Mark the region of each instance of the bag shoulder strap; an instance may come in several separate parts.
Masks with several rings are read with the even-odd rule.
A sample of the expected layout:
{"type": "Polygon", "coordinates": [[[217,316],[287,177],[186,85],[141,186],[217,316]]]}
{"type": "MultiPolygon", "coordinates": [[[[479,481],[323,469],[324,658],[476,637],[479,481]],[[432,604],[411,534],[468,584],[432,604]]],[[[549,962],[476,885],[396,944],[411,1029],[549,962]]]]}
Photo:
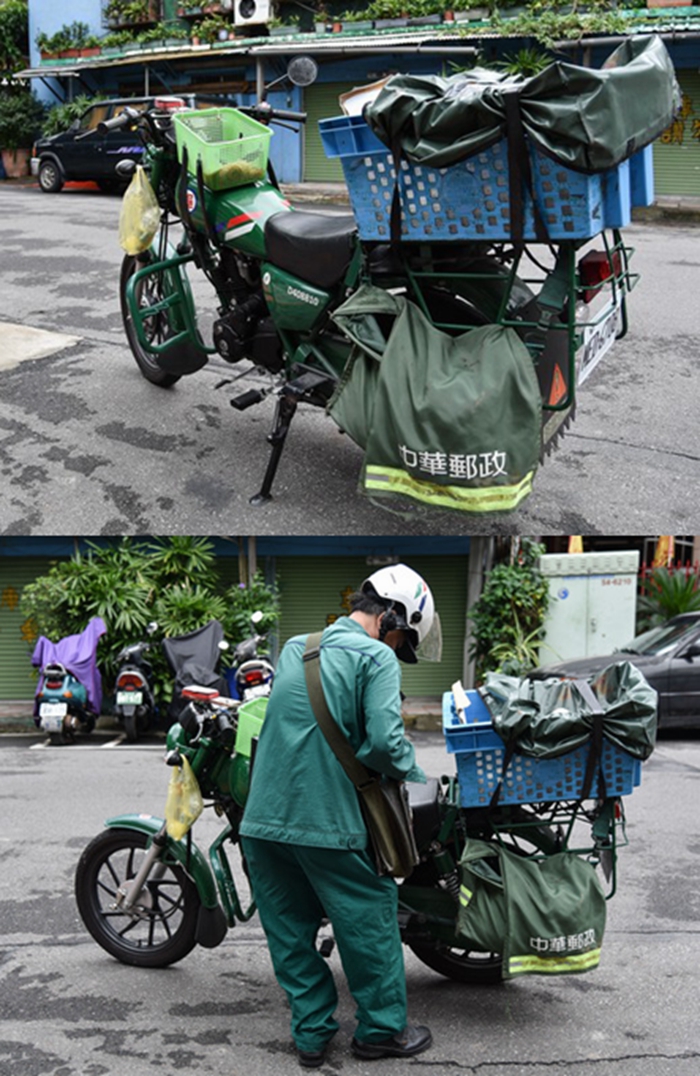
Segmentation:
{"type": "Polygon", "coordinates": [[[320,642],[323,632],[309,634],[303,657],[307,689],[313,713],[326,740],[349,778],[358,789],[372,783],[374,779],[364,765],[358,761],[349,742],[330,712],[323,691],[320,672],[320,642]]]}

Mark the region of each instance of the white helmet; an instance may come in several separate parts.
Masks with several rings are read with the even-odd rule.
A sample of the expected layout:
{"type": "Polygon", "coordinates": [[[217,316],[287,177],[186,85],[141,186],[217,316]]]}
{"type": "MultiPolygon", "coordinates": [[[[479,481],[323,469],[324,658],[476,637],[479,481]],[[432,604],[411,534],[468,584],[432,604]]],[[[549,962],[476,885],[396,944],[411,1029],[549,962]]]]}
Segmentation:
{"type": "Polygon", "coordinates": [[[364,581],[361,588],[362,592],[380,599],[389,613],[382,620],[380,639],[393,628],[405,631],[405,641],[396,651],[398,658],[407,663],[415,663],[418,656],[439,661],[441,648],[439,618],[435,610],[434,600],[430,589],[420,575],[402,563],[381,568],[364,581]],[[430,646],[425,645],[430,636],[430,646]],[[415,653],[420,647],[420,654],[415,653]]]}

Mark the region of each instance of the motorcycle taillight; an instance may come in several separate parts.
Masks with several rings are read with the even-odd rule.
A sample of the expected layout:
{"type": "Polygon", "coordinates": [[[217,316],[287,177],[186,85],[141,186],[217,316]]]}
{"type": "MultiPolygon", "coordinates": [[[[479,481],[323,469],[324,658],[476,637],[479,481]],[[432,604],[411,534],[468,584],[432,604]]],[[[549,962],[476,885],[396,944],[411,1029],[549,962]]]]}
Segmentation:
{"type": "Polygon", "coordinates": [[[44,688],[52,690],[58,690],[62,687],[63,683],[63,678],[57,679],[48,679],[45,681],[44,688]]]}
{"type": "Polygon", "coordinates": [[[256,686],[262,684],[264,681],[264,675],[262,671],[258,670],[253,670],[245,673],[245,680],[246,686],[256,686]]]}
{"type": "Polygon", "coordinates": [[[604,283],[613,276],[617,277],[621,276],[621,260],[619,251],[615,250],[612,254],[612,259],[605,251],[590,251],[581,259],[578,265],[578,271],[581,288],[579,292],[579,297],[583,302],[588,303],[598,294],[604,283]]]}
{"type": "Polygon", "coordinates": [[[126,672],[119,675],[117,682],[117,686],[120,690],[133,691],[141,689],[143,685],[143,679],[139,674],[126,672]]]}

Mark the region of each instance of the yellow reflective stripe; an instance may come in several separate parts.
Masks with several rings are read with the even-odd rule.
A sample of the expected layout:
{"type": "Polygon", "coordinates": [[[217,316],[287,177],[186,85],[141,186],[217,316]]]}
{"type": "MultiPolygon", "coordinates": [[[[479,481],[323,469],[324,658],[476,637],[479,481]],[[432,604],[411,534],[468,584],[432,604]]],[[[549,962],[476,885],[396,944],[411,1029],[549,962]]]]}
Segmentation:
{"type": "Polygon", "coordinates": [[[364,484],[365,490],[408,495],[431,505],[462,510],[483,512],[513,510],[531,493],[534,476],[534,471],[529,472],[517,485],[477,488],[442,485],[428,481],[418,481],[401,469],[367,464],[365,468],[364,484]]]}
{"type": "Polygon", "coordinates": [[[512,956],[509,960],[509,972],[512,976],[529,972],[548,972],[552,973],[588,970],[593,967],[597,966],[600,960],[601,950],[598,948],[584,953],[552,958],[548,958],[530,954],[512,956]]]}
{"type": "Polygon", "coordinates": [[[469,904],[473,896],[473,892],[464,885],[460,885],[460,895],[459,899],[461,904],[465,907],[469,904]]]}

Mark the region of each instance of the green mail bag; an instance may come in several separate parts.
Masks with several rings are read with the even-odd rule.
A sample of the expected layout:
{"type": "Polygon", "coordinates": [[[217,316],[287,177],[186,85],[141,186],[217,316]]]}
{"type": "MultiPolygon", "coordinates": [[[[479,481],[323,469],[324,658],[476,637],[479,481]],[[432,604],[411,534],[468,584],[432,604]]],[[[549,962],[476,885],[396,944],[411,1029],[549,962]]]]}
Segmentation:
{"type": "MultiPolygon", "coordinates": [[[[554,675],[542,678],[528,677],[522,679],[490,671],[486,676],[482,695],[491,715],[493,727],[506,744],[512,744],[518,754],[549,759],[578,748],[591,739],[594,721],[589,705],[572,679],[554,675]]],[[[658,696],[639,669],[630,661],[621,661],[610,665],[588,682],[603,709],[602,732],[613,744],[637,758],[644,760],[651,755],[656,741],[658,696]]]]}
{"type": "Polygon", "coordinates": [[[501,846],[477,840],[468,840],[460,861],[460,891],[457,934],[470,948],[502,954],[502,978],[508,979],[525,974],[551,974],[578,973],[594,969],[599,964],[606,919],[605,896],[592,865],[570,852],[563,852],[539,860],[522,857],[501,846]]]}
{"type": "Polygon", "coordinates": [[[328,409],[333,419],[366,451],[360,489],[372,497],[407,497],[428,506],[477,513],[513,511],[529,494],[539,461],[541,438],[541,397],[532,358],[515,330],[494,325],[475,328],[455,338],[435,328],[414,303],[366,284],[335,312],[334,321],[355,346],[328,409]]]}

